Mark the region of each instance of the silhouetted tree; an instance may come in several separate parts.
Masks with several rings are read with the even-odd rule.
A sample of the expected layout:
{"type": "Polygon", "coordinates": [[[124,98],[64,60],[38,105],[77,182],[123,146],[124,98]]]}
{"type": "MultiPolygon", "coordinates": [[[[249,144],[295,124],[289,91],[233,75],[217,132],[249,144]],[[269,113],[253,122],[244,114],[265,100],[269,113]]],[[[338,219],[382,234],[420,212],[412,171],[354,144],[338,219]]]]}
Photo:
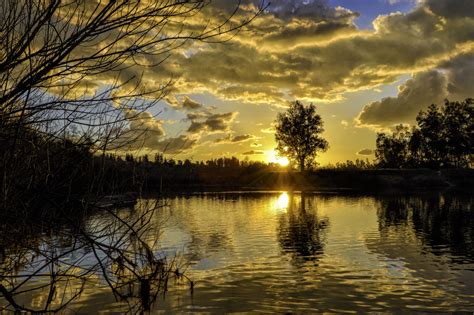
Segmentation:
{"type": "Polygon", "coordinates": [[[409,158],[409,150],[410,132],[408,128],[402,125],[400,125],[395,128],[395,130],[391,136],[387,135],[384,133],[379,133],[377,134],[375,155],[380,167],[390,167],[397,168],[403,166],[405,166],[409,158]]]}
{"type": "MultiPolygon", "coordinates": [[[[74,174],[86,172],[77,168],[81,163],[67,163],[77,169],[63,172],[64,178],[55,174],[59,167],[54,163],[65,164],[53,156],[49,146],[56,148],[54,154],[64,158],[69,155],[58,150],[65,144],[88,148],[89,153],[101,152],[102,161],[94,167],[93,180],[99,183],[104,177],[97,172],[104,172],[106,151],[111,147],[115,149],[131,144],[141,135],[130,132],[129,124],[166,95],[172,82],[172,78],[165,78],[151,87],[142,84],[142,76],[148,68],[160,65],[176,50],[195,41],[206,42],[217,42],[229,40],[236,32],[255,18],[264,8],[260,6],[255,9],[255,15],[239,16],[239,0],[231,13],[218,16],[207,16],[211,11],[207,9],[210,1],[204,0],[179,1],[101,0],[96,1],[82,0],[69,1],[53,0],[5,0],[0,2],[0,155],[3,159],[0,168],[0,198],[3,206],[18,208],[13,204],[15,199],[28,207],[28,192],[39,196],[38,191],[48,190],[54,194],[55,178],[66,183],[75,181],[74,174]],[[201,27],[193,21],[189,23],[190,18],[205,20],[201,27]],[[95,84],[101,87],[91,89],[95,84]]],[[[89,162],[90,156],[84,155],[82,162],[89,162]]]]}
{"type": "Polygon", "coordinates": [[[446,142],[444,128],[443,113],[437,105],[433,104],[428,107],[427,111],[422,111],[417,115],[418,132],[420,136],[420,144],[421,155],[424,160],[420,161],[423,164],[428,164],[429,166],[438,167],[442,165],[442,162],[445,157],[446,149],[446,142]]]}
{"type": "Polygon", "coordinates": [[[474,103],[472,99],[467,99],[462,102],[451,102],[446,100],[443,106],[432,105],[425,111],[420,111],[416,119],[417,125],[410,131],[407,127],[397,126],[391,136],[381,132],[377,136],[375,153],[379,167],[430,167],[434,168],[447,167],[468,167],[472,164],[474,152],[474,103]]]}
{"type": "Polygon", "coordinates": [[[275,138],[277,143],[277,150],[280,155],[288,157],[293,162],[297,163],[301,171],[304,171],[306,167],[310,166],[314,163],[317,153],[327,150],[328,146],[328,142],[319,135],[324,131],[323,122],[319,114],[316,113],[316,106],[312,104],[306,106],[298,101],[294,101],[290,106],[288,110],[282,113],[279,113],[275,122],[276,126],[275,138]]]}

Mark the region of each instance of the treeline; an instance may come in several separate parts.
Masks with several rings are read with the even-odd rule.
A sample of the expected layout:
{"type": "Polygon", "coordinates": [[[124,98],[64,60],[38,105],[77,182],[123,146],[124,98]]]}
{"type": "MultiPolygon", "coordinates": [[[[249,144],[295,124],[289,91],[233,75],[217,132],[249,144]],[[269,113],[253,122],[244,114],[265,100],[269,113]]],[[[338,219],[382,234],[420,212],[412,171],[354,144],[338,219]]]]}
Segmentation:
{"type": "Polygon", "coordinates": [[[338,162],[334,164],[329,164],[326,166],[322,167],[322,169],[329,170],[364,170],[375,169],[378,167],[376,163],[369,161],[369,159],[356,159],[355,161],[349,160],[348,160],[344,162],[338,162]]]}
{"type": "Polygon", "coordinates": [[[139,192],[144,190],[157,191],[209,185],[214,186],[242,185],[256,174],[281,170],[278,165],[254,161],[240,160],[234,157],[213,159],[206,161],[174,160],[157,153],[152,159],[148,155],[138,156],[127,154],[123,156],[110,154],[98,150],[93,141],[61,138],[32,127],[19,126],[15,121],[0,118],[0,153],[2,160],[0,167],[0,213],[51,215],[56,210],[63,211],[66,205],[79,205],[85,200],[108,194],[117,194],[129,191],[139,192]]]}
{"type": "MultiPolygon", "coordinates": [[[[197,189],[238,189],[248,187],[265,187],[276,178],[282,178],[274,174],[282,172],[283,168],[277,164],[223,157],[204,161],[178,160],[167,158],[161,154],[137,156],[128,153],[123,156],[110,154],[98,150],[97,145],[85,138],[80,140],[63,137],[59,138],[38,128],[22,125],[11,119],[3,119],[0,115],[0,153],[2,157],[1,171],[0,202],[1,210],[18,211],[31,211],[37,208],[61,208],[64,204],[77,202],[95,196],[132,191],[152,191],[197,189]]],[[[383,168],[472,168],[474,149],[474,107],[472,98],[462,102],[447,102],[441,107],[434,105],[417,115],[417,125],[410,129],[404,126],[398,126],[392,134],[379,133],[377,137],[374,163],[367,160],[348,161],[324,167],[325,170],[369,170],[383,168]]]]}
{"type": "Polygon", "coordinates": [[[182,190],[200,188],[218,189],[237,188],[252,184],[260,177],[264,174],[284,171],[282,167],[274,163],[267,163],[259,161],[241,160],[235,157],[223,157],[204,161],[178,160],[164,157],[162,154],[155,154],[152,159],[148,155],[134,156],[128,153],[124,156],[109,154],[106,157],[107,163],[105,163],[110,170],[109,178],[114,177],[112,180],[115,182],[128,179],[131,187],[139,187],[146,191],[159,191],[182,190]]]}
{"type": "Polygon", "coordinates": [[[397,126],[394,132],[390,135],[381,132],[377,135],[375,155],[378,167],[391,168],[417,168],[424,167],[437,169],[442,168],[464,168],[471,167],[474,161],[474,99],[467,99],[462,102],[451,102],[446,100],[443,106],[432,105],[425,111],[421,111],[416,118],[417,124],[411,128],[401,125],[397,126]]]}

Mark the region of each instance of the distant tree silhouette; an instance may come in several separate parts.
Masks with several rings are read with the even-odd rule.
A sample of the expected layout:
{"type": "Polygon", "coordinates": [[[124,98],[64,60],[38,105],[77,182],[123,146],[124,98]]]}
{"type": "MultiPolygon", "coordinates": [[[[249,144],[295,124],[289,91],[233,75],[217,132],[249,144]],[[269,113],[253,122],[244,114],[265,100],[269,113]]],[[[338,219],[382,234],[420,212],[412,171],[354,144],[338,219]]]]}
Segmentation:
{"type": "Polygon", "coordinates": [[[406,127],[398,125],[391,136],[381,132],[377,135],[375,156],[376,155],[378,166],[399,168],[404,167],[428,167],[432,168],[451,167],[468,167],[472,165],[474,152],[474,102],[471,98],[461,102],[451,102],[447,99],[442,107],[432,104],[426,111],[420,111],[416,119],[417,125],[413,127],[411,131],[406,127]]]}
{"type": "Polygon", "coordinates": [[[290,106],[288,110],[282,113],[279,113],[275,122],[276,126],[275,138],[277,143],[277,151],[280,155],[285,156],[298,165],[302,172],[308,167],[313,165],[317,153],[327,150],[328,146],[328,142],[319,135],[324,131],[323,122],[320,115],[316,113],[316,106],[312,104],[306,106],[299,101],[294,101],[290,106]]]}

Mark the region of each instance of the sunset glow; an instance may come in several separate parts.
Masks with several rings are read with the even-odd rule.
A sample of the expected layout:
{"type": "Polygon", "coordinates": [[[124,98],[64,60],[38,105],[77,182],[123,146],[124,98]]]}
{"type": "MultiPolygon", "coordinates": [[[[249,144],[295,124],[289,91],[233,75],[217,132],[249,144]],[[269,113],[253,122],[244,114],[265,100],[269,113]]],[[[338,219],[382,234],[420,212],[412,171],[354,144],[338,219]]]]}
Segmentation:
{"type": "Polygon", "coordinates": [[[465,313],[474,314],[474,33],[474,0],[0,0],[0,276],[0,306],[2,313],[78,313],[181,314],[185,312],[236,313],[465,313]]]}
{"type": "Polygon", "coordinates": [[[289,161],[288,158],[279,156],[277,152],[275,150],[271,150],[267,152],[267,161],[271,163],[275,163],[280,165],[281,166],[285,167],[289,165],[289,161]]]}

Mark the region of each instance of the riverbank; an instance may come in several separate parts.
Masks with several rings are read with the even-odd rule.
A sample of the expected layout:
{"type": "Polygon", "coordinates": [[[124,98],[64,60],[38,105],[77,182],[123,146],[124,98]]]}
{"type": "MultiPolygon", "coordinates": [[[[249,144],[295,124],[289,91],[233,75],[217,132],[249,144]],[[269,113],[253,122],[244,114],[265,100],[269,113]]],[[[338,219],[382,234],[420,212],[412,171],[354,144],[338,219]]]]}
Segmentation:
{"type": "Polygon", "coordinates": [[[147,189],[152,191],[159,190],[163,192],[190,191],[220,191],[243,190],[249,191],[258,190],[280,190],[348,192],[379,192],[402,191],[412,192],[427,191],[442,191],[449,190],[470,193],[474,192],[474,169],[449,169],[441,170],[419,169],[385,169],[363,170],[356,169],[352,170],[322,169],[316,171],[298,172],[268,172],[253,174],[245,174],[239,177],[228,177],[216,174],[202,178],[198,176],[184,181],[174,178],[174,180],[163,174],[159,187],[148,181],[147,189]]]}

